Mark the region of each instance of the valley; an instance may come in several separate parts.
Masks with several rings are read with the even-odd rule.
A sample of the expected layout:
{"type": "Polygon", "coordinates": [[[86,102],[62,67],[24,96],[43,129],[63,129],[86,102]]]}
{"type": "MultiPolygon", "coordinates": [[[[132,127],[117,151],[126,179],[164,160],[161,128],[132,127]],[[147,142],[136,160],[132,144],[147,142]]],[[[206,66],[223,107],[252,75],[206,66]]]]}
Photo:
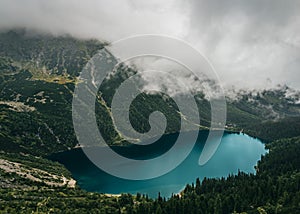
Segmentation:
{"type": "MultiPolygon", "coordinates": [[[[285,85],[271,90],[257,91],[237,91],[234,97],[227,96],[227,119],[226,130],[232,132],[243,132],[264,142],[269,152],[258,162],[255,175],[247,171],[223,177],[201,178],[201,185],[198,181],[192,185],[190,181],[180,195],[172,195],[166,199],[157,193],[157,198],[151,198],[146,195],[124,193],[117,197],[87,191],[82,189],[74,179],[72,174],[60,163],[49,160],[48,156],[61,152],[67,152],[78,146],[72,122],[72,101],[74,88],[77,83],[79,74],[87,62],[99,49],[103,49],[108,43],[95,40],[79,40],[69,36],[29,35],[22,29],[0,32],[0,170],[1,174],[0,187],[0,213],[16,213],[21,210],[25,213],[37,212],[72,213],[80,213],[87,210],[105,213],[160,213],[159,211],[173,210],[172,213],[194,213],[188,207],[191,202],[209,213],[236,212],[263,213],[263,210],[273,213],[277,211],[288,213],[299,209],[300,197],[299,151],[300,121],[300,94],[285,85]],[[220,211],[212,209],[224,209],[220,211]]],[[[149,128],[148,116],[154,111],[160,111],[166,116],[168,124],[165,134],[176,133],[180,130],[180,114],[173,100],[158,94],[141,93],[132,103],[130,115],[133,127],[140,132],[146,132],[149,128]]],[[[113,78],[107,78],[100,89],[98,99],[95,103],[98,127],[108,145],[125,147],[129,145],[114,127],[111,115],[111,99],[117,87],[127,78],[136,72],[132,68],[121,65],[113,78]]],[[[200,91],[195,97],[201,119],[200,127],[195,125],[195,130],[206,130],[210,125],[210,103],[200,91]]]]}

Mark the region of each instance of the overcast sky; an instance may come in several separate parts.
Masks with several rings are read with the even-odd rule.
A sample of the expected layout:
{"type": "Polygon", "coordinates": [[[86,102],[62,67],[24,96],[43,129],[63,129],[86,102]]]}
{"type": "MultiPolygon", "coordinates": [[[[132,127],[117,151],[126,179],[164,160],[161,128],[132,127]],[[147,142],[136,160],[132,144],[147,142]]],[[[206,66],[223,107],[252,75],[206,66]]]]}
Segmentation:
{"type": "Polygon", "coordinates": [[[300,89],[300,0],[225,0],[180,0],[111,0],[5,0],[0,0],[0,29],[16,27],[24,27],[59,35],[67,33],[80,38],[98,38],[103,40],[112,41],[138,34],[148,33],[169,35],[185,40],[205,55],[214,65],[221,80],[226,87],[233,85],[238,88],[248,88],[255,89],[272,87],[279,83],[288,85],[295,88],[300,89]]]}

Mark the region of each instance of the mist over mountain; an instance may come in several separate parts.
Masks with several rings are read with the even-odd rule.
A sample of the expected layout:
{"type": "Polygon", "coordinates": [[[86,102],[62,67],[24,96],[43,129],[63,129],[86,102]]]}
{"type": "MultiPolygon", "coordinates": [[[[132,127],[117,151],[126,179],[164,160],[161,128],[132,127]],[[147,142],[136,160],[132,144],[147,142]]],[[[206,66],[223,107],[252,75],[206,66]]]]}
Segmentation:
{"type": "MultiPolygon", "coordinates": [[[[13,30],[0,34],[0,67],[2,72],[0,78],[1,105],[6,115],[13,115],[17,112],[25,112],[16,115],[14,125],[19,124],[20,126],[11,127],[11,119],[6,125],[2,125],[3,131],[23,127],[26,115],[32,115],[31,120],[36,121],[36,126],[31,126],[30,130],[24,129],[25,133],[39,133],[38,126],[46,130],[50,127],[50,136],[41,133],[35,136],[23,135],[24,139],[20,142],[13,137],[17,132],[4,134],[4,142],[13,142],[9,145],[21,143],[22,147],[29,146],[28,150],[33,151],[30,144],[25,143],[30,139],[37,142],[33,147],[39,146],[46,139],[43,147],[46,153],[54,149],[59,149],[72,148],[76,142],[72,128],[71,105],[74,90],[79,74],[88,61],[93,56],[100,50],[105,49],[106,44],[95,40],[79,40],[69,36],[56,36],[42,35],[28,36],[24,30],[13,30]],[[53,144],[49,139],[55,140],[58,144],[53,144]],[[60,133],[53,136],[51,133],[60,133]],[[59,127],[65,127],[61,131],[59,127]],[[10,127],[5,130],[5,126],[10,127]]],[[[283,86],[270,90],[236,90],[227,94],[227,125],[237,131],[242,127],[250,132],[259,124],[269,121],[278,121],[287,118],[299,117],[299,92],[287,86],[283,86]]],[[[158,75],[152,76],[141,72],[143,68],[124,64],[120,64],[113,75],[107,77],[100,87],[101,96],[96,109],[99,114],[99,128],[106,134],[106,138],[109,143],[117,144],[124,143],[112,125],[111,112],[111,101],[120,84],[135,73],[140,74],[145,82],[144,89],[149,90],[164,88],[167,81],[158,75]]],[[[163,112],[171,120],[165,132],[175,132],[178,128],[178,114],[176,106],[170,97],[159,94],[151,94],[143,93],[133,101],[132,117],[131,118],[137,129],[143,132],[149,128],[148,119],[149,114],[155,110],[163,112]]],[[[166,71],[175,72],[177,79],[171,87],[165,89],[170,95],[179,93],[186,93],[185,89],[187,85],[198,89],[193,92],[198,106],[201,119],[201,124],[204,128],[209,126],[210,120],[210,104],[203,83],[207,83],[209,87],[214,88],[214,83],[208,79],[204,82],[199,81],[191,77],[188,72],[173,65],[172,66],[152,58],[146,60],[153,68],[159,68],[167,65],[166,71]]],[[[118,61],[107,49],[102,62],[113,61],[118,61]]],[[[261,137],[266,139],[273,138],[268,135],[261,137]]],[[[137,66],[145,63],[136,62],[137,66]]]]}
{"type": "MultiPolygon", "coordinates": [[[[217,123],[225,126],[224,138],[230,135],[239,137],[228,144],[230,148],[240,148],[242,152],[234,152],[229,155],[235,158],[231,162],[229,157],[224,159],[225,168],[235,162],[246,163],[249,150],[246,144],[259,143],[261,149],[264,145],[269,153],[262,156],[259,152],[257,158],[261,157],[257,164],[249,166],[255,175],[243,169],[212,177],[197,179],[195,184],[185,180],[186,187],[169,198],[163,198],[159,192],[157,199],[147,197],[149,192],[142,188],[125,194],[118,186],[129,187],[111,177],[95,179],[95,170],[91,168],[91,185],[114,186],[117,191],[85,188],[73,167],[82,166],[84,181],[89,182],[88,159],[80,159],[78,155],[85,147],[76,134],[74,119],[81,123],[92,113],[89,107],[93,107],[96,126],[109,148],[130,150],[148,160],[151,147],[135,148],[128,137],[115,124],[115,113],[124,108],[123,101],[134,97],[127,110],[131,126],[138,132],[146,135],[153,125],[150,117],[153,112],[159,111],[166,117],[166,127],[161,129],[160,122],[153,124],[166,136],[176,136],[182,131],[205,133],[220,131],[211,128],[213,123],[213,110],[209,94],[216,89],[216,82],[206,77],[196,79],[188,70],[159,57],[144,57],[120,64],[111,69],[120,59],[109,50],[109,42],[132,32],[127,31],[127,18],[132,17],[130,29],[142,31],[148,27],[151,31],[167,20],[162,17],[157,18],[158,25],[144,26],[144,15],[137,18],[137,14],[158,14],[173,9],[179,1],[170,1],[168,7],[161,7],[161,2],[141,3],[129,1],[119,2],[118,6],[125,6],[110,13],[103,8],[113,8],[107,3],[102,5],[101,16],[109,31],[80,31],[79,27],[85,27],[98,12],[80,16],[79,11],[90,8],[86,2],[76,6],[57,1],[43,1],[11,2],[1,1],[0,6],[0,22],[0,195],[0,213],[207,213],[298,213],[300,197],[300,128],[300,92],[290,80],[297,81],[297,58],[298,52],[280,48],[263,26],[266,42],[248,42],[251,33],[243,34],[239,24],[236,32],[226,31],[225,21],[237,18],[230,15],[240,12],[250,21],[257,20],[255,26],[260,26],[260,20],[269,20],[265,14],[270,6],[265,4],[262,14],[259,6],[254,7],[255,3],[239,3],[226,7],[227,3],[202,2],[203,13],[219,12],[208,20],[196,22],[200,25],[209,22],[206,36],[213,36],[219,28],[222,35],[217,39],[201,37],[198,30],[198,34],[178,34],[178,38],[184,38],[208,56],[218,56],[211,60],[215,66],[226,93],[226,122],[217,123]],[[136,74],[140,75],[144,88],[137,97],[120,93],[121,85],[136,74]],[[86,93],[77,100],[85,105],[85,97],[94,97],[91,103],[83,106],[84,114],[78,114],[73,105],[75,88],[85,81],[89,82],[86,93]],[[107,18],[125,9],[131,10],[121,22],[118,18],[115,23],[126,23],[121,29],[112,31],[114,24],[107,18]],[[170,94],[184,99],[191,87],[195,105],[185,105],[181,112],[177,100],[170,94]],[[94,69],[94,65],[113,71],[105,77],[98,91],[96,83],[102,79],[94,69]],[[85,76],[79,76],[84,67],[96,54],[99,63],[92,63],[85,76]],[[288,69],[282,73],[282,65],[289,64],[287,59],[294,59],[295,73],[288,69]],[[74,154],[66,157],[71,166],[51,157],[60,154],[74,154]],[[149,70],[163,70],[172,76],[168,80],[156,72],[154,76],[149,70]],[[118,95],[122,98],[120,108],[113,108],[113,96],[118,95]],[[187,129],[180,128],[183,121],[190,124],[187,129]],[[264,77],[273,76],[277,78],[266,80],[269,84],[264,84],[264,77]],[[169,94],[149,92],[163,89],[169,94]],[[193,116],[199,113],[200,121],[194,121],[193,116]],[[136,27],[133,23],[141,23],[141,28],[136,27]],[[64,10],[73,10],[74,16],[64,10]],[[117,196],[109,193],[123,193],[117,196]],[[55,15],[56,23],[51,22],[55,15]],[[217,41],[216,47],[210,46],[217,41]],[[71,19],[74,25],[68,24],[71,19]]],[[[296,51],[298,35],[292,25],[298,16],[293,14],[295,3],[289,2],[285,5],[292,16],[288,20],[284,11],[278,17],[274,11],[281,11],[280,3],[272,0],[272,18],[267,22],[279,31],[276,35],[279,39],[290,39],[296,51]],[[292,36],[283,35],[281,29],[286,29],[292,36]]],[[[195,171],[185,167],[183,172],[159,185],[165,190],[174,185],[182,175],[195,171]]],[[[163,148],[167,141],[154,142],[155,153],[162,154],[170,147],[163,148]]],[[[178,28],[177,21],[168,27],[169,34],[187,29],[189,25],[178,28]]],[[[183,8],[179,7],[166,16],[173,20],[183,17],[175,15],[183,8]]],[[[191,10],[200,7],[198,2],[189,2],[191,10]]],[[[93,2],[93,11],[103,2],[93,2]]],[[[134,137],[134,143],[140,144],[142,138],[134,137]]],[[[189,165],[198,165],[198,150],[196,159],[189,165]]],[[[219,171],[214,166],[219,164],[213,162],[212,170],[219,171]]],[[[253,147],[250,152],[256,152],[259,148],[253,147]]],[[[163,165],[163,160],[153,170],[163,165]]],[[[177,154],[171,160],[179,158],[177,154]]]]}
{"type": "Polygon", "coordinates": [[[126,37],[141,34],[161,34],[175,37],[186,41],[206,56],[214,66],[222,84],[225,89],[233,89],[260,90],[274,88],[279,84],[288,86],[300,90],[300,77],[299,73],[300,59],[300,18],[297,8],[300,8],[300,2],[296,0],[280,1],[281,0],[269,1],[271,0],[245,2],[232,0],[228,1],[198,1],[194,0],[184,1],[177,0],[157,1],[134,1],[130,0],[109,2],[100,0],[78,1],[45,1],[31,0],[27,1],[3,0],[0,3],[0,27],[1,31],[14,28],[24,28],[29,32],[50,33],[54,35],[60,35],[69,34],[78,38],[94,38],[110,42],[126,37]]]}

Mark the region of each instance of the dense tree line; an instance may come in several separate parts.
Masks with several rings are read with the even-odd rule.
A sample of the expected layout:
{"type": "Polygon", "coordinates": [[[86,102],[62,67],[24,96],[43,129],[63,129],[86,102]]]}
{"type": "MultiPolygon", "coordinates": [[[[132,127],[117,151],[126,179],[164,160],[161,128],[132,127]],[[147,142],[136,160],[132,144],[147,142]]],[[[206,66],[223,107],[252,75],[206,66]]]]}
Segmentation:
{"type": "MultiPolygon", "coordinates": [[[[291,98],[286,97],[287,87],[279,90],[271,90],[256,94],[247,93],[238,95],[239,99],[227,101],[227,121],[228,129],[232,131],[239,131],[243,128],[246,133],[272,143],[267,144],[270,153],[262,158],[257,167],[257,175],[240,172],[236,175],[230,175],[226,178],[196,180],[194,184],[189,184],[180,195],[174,195],[168,199],[162,198],[159,194],[156,199],[151,199],[144,195],[139,194],[135,195],[123,194],[119,197],[111,197],[96,193],[89,193],[78,188],[73,189],[53,187],[0,171],[0,213],[139,213],[229,213],[238,212],[259,213],[300,213],[299,173],[300,131],[299,105],[291,98]]],[[[41,167],[47,171],[59,173],[70,176],[65,168],[42,158],[39,161],[27,155],[35,155],[43,157],[53,153],[74,147],[77,143],[73,128],[71,106],[75,78],[89,59],[106,44],[96,41],[82,41],[67,37],[54,37],[48,36],[26,37],[23,30],[0,33],[0,89],[1,101],[17,101],[37,109],[32,112],[13,112],[7,104],[0,104],[0,138],[1,158],[24,163],[30,167],[41,167]],[[68,78],[72,81],[59,84],[54,78],[64,80],[68,78]],[[36,102],[36,99],[45,99],[45,102],[36,102]],[[43,72],[41,68],[46,68],[48,75],[43,72]],[[21,157],[20,153],[27,154],[21,157]],[[43,96],[38,94],[43,91],[43,96]]],[[[159,110],[166,115],[168,123],[167,132],[176,132],[180,127],[176,104],[170,99],[162,96],[142,94],[133,101],[130,111],[130,117],[134,128],[142,132],[149,131],[148,116],[155,110],[159,110]]],[[[125,143],[115,130],[110,115],[110,103],[116,88],[135,71],[122,65],[113,78],[108,78],[100,89],[99,98],[95,104],[98,126],[105,140],[110,144],[125,145],[125,143]]],[[[210,121],[210,105],[204,94],[200,93],[195,96],[201,118],[201,125],[209,127],[210,121]]]]}
{"type": "MultiPolygon", "coordinates": [[[[266,146],[270,149],[270,153],[263,157],[256,168],[258,170],[256,175],[239,172],[238,175],[231,175],[227,178],[213,179],[204,178],[201,182],[198,178],[195,184],[187,185],[183,192],[179,195],[174,195],[170,199],[165,200],[159,197],[152,203],[150,208],[145,213],[153,213],[153,210],[157,210],[157,213],[231,213],[235,212],[260,213],[266,212],[267,213],[300,213],[300,137],[276,141],[266,146]]],[[[140,203],[139,207],[146,207],[140,203]]]]}
{"type": "MultiPolygon", "coordinates": [[[[78,188],[72,189],[53,187],[54,188],[46,187],[39,183],[29,183],[27,189],[14,189],[2,188],[0,193],[1,197],[0,204],[0,210],[9,213],[30,212],[69,213],[180,213],[239,213],[243,212],[252,213],[300,213],[300,137],[295,138],[282,139],[266,145],[270,153],[263,157],[256,167],[257,175],[240,172],[236,175],[230,175],[226,178],[204,178],[201,182],[198,178],[194,184],[188,184],[180,194],[173,195],[168,199],[161,197],[159,193],[157,199],[151,199],[146,195],[136,194],[138,195],[123,194],[117,198],[96,193],[89,193],[78,188]],[[35,189],[30,189],[29,186],[35,186],[35,189]]],[[[27,180],[17,180],[24,186],[27,180]]]]}

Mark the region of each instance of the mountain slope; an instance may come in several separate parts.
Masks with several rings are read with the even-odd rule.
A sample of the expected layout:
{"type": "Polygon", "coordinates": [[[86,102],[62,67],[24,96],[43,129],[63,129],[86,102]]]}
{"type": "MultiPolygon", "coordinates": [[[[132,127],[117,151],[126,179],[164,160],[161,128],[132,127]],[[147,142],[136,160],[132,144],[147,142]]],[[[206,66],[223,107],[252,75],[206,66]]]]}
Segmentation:
{"type": "MultiPolygon", "coordinates": [[[[60,37],[45,35],[28,35],[23,29],[0,33],[0,156],[1,189],[0,209],[8,213],[20,210],[27,212],[49,211],[60,212],[62,208],[71,213],[87,211],[96,211],[116,213],[129,211],[133,209],[138,213],[152,213],[164,209],[169,206],[175,207],[190,203],[197,196],[189,193],[195,191],[188,188],[186,192],[186,197],[181,200],[177,196],[165,203],[162,199],[152,200],[145,197],[135,197],[125,194],[119,199],[109,197],[99,194],[86,192],[76,188],[70,188],[62,182],[63,178],[72,181],[71,174],[61,165],[50,161],[44,158],[53,153],[70,149],[76,146],[77,142],[72,123],[72,101],[74,88],[78,81],[77,77],[85,64],[100,49],[105,48],[105,43],[94,40],[78,40],[68,36],[60,37]],[[46,175],[39,178],[35,175],[40,173],[46,175]],[[53,183],[62,185],[48,185],[53,183]]],[[[243,131],[255,137],[259,137],[267,142],[280,139],[300,136],[300,114],[299,93],[295,92],[290,96],[291,89],[287,87],[282,87],[277,89],[258,92],[239,92],[234,99],[227,98],[227,120],[226,129],[233,131],[243,131]]],[[[180,117],[175,101],[161,94],[150,94],[142,93],[133,101],[130,111],[130,116],[133,127],[140,132],[146,132],[149,128],[148,117],[151,112],[158,110],[165,114],[169,123],[166,132],[175,132],[180,130],[180,117]]],[[[136,73],[134,69],[122,64],[111,78],[107,78],[101,87],[101,95],[95,103],[99,129],[109,145],[126,145],[127,143],[114,128],[111,116],[111,100],[115,91],[125,79],[136,73]]],[[[279,166],[288,169],[282,177],[270,178],[270,173],[259,182],[266,182],[270,179],[276,179],[274,184],[277,189],[277,180],[283,179],[285,186],[281,189],[276,202],[270,201],[267,197],[262,203],[240,208],[230,207],[230,210],[248,210],[253,211],[261,207],[266,210],[271,202],[270,210],[274,212],[275,206],[289,206],[292,210],[300,200],[295,199],[291,206],[285,197],[299,197],[299,190],[293,195],[286,195],[285,191],[290,188],[286,183],[290,182],[294,183],[298,176],[299,166],[292,161],[293,170],[289,168],[289,164],[283,161],[279,166]]],[[[298,152],[299,142],[298,138],[287,140],[277,141],[270,145],[271,159],[263,159],[260,165],[262,172],[270,172],[264,166],[270,167],[281,153],[277,151],[273,154],[272,148],[293,149],[298,152]],[[296,142],[295,147],[291,142],[296,142]]],[[[210,123],[210,104],[203,93],[195,94],[195,99],[199,107],[202,129],[208,128],[210,123]]],[[[214,201],[208,201],[211,195],[207,192],[200,196],[201,200],[205,198],[208,204],[217,203],[224,192],[218,192],[214,201]]],[[[236,178],[230,178],[229,184],[238,181],[242,187],[245,175],[240,175],[236,178]]],[[[223,181],[212,181],[211,186],[217,189],[223,181]]],[[[232,199],[234,203],[238,203],[239,197],[232,199]]],[[[210,185],[206,183],[203,188],[210,185]]],[[[297,157],[293,158],[298,161],[297,157]]]]}

